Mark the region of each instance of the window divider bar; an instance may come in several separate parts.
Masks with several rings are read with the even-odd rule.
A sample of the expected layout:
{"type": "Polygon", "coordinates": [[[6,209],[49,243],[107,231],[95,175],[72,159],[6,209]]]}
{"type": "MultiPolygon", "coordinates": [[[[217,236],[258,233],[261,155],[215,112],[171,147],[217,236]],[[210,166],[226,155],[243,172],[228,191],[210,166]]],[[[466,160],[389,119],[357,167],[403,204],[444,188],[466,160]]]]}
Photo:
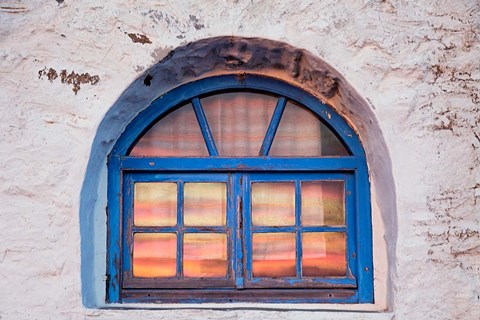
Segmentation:
{"type": "MultiPolygon", "coordinates": [[[[251,226],[252,232],[259,233],[284,232],[296,232],[297,228],[296,226],[251,226]]],[[[300,232],[346,232],[347,229],[345,225],[340,226],[302,226],[298,228],[300,232]]]]}
{"type": "Polygon", "coordinates": [[[209,152],[210,156],[218,156],[218,152],[215,144],[213,136],[210,129],[202,106],[200,101],[198,97],[192,99],[192,103],[196,117],[206,144],[207,148],[209,152]]]}
{"type": "Polygon", "coordinates": [[[244,268],[243,257],[244,259],[243,250],[243,234],[242,225],[243,221],[242,194],[242,174],[235,173],[231,175],[231,185],[233,197],[233,209],[231,213],[235,213],[233,217],[231,217],[232,221],[231,226],[232,224],[233,257],[234,261],[233,266],[234,270],[235,287],[238,289],[244,289],[244,268]]]}
{"type": "Polygon", "coordinates": [[[252,239],[253,233],[251,227],[251,197],[250,199],[251,186],[250,179],[248,175],[243,175],[241,181],[242,203],[242,222],[240,227],[243,234],[243,243],[242,241],[244,255],[243,259],[244,263],[243,267],[244,271],[244,284],[250,280],[253,276],[252,265],[252,239]]]}
{"type": "Polygon", "coordinates": [[[302,256],[303,252],[302,250],[301,217],[301,181],[295,181],[295,214],[296,236],[296,269],[297,279],[301,279],[302,275],[302,256]]]}
{"type": "Polygon", "coordinates": [[[176,268],[177,278],[182,279],[183,277],[183,230],[183,223],[184,207],[183,203],[184,195],[184,181],[179,181],[177,185],[177,244],[177,263],[176,268]]]}
{"type": "Polygon", "coordinates": [[[266,134],[259,152],[259,156],[267,156],[269,153],[275,135],[285,108],[287,100],[286,98],[282,96],[278,100],[273,114],[267,130],[266,134]]]}

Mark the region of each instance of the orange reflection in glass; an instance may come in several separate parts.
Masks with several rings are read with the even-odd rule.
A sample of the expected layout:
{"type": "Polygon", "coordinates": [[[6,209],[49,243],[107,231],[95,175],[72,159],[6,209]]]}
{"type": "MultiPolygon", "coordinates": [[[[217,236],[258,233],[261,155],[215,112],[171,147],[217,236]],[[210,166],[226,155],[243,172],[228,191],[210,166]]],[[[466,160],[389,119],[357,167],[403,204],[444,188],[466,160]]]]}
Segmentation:
{"type": "Polygon", "coordinates": [[[139,226],[172,226],[176,225],[177,207],[177,183],[140,183],[136,182],[134,189],[134,225],[139,226]]]}
{"type": "Polygon", "coordinates": [[[344,181],[316,181],[314,182],[302,182],[301,185],[301,217],[302,225],[306,226],[321,225],[342,225],[345,223],[344,188],[344,181]]]}
{"type": "Polygon", "coordinates": [[[289,277],[296,276],[296,247],[295,242],[296,238],[294,233],[254,233],[252,236],[252,271],[254,277],[289,277]]]}
{"type": "Polygon", "coordinates": [[[302,233],[302,275],[305,276],[315,277],[328,276],[346,276],[346,240],[345,233],[337,232],[313,233],[302,233]]]}
{"type": "Polygon", "coordinates": [[[288,182],[275,182],[273,183],[252,183],[251,201],[252,213],[252,221],[254,225],[263,226],[280,226],[295,225],[295,187],[294,183],[288,182]]]}
{"type": "Polygon", "coordinates": [[[176,234],[170,233],[134,233],[133,258],[133,276],[138,277],[146,277],[150,278],[155,277],[174,277],[176,274],[176,257],[177,239],[176,234]]]}
{"type": "Polygon", "coordinates": [[[314,114],[310,111],[292,102],[288,102],[286,106],[278,128],[275,135],[269,155],[272,156],[307,156],[311,157],[328,156],[347,156],[349,153],[334,133],[314,114]]]}
{"type": "Polygon", "coordinates": [[[184,250],[183,267],[184,277],[209,278],[222,278],[226,277],[227,269],[227,238],[226,234],[210,233],[186,233],[184,236],[184,250]]]}
{"type": "Polygon", "coordinates": [[[209,156],[208,151],[192,106],[190,104],[173,111],[159,121],[143,135],[130,152],[130,156],[145,157],[160,157],[175,156],[179,157],[188,156],[209,156]]]}
{"type": "Polygon", "coordinates": [[[205,113],[220,156],[229,156],[233,157],[242,156],[258,156],[260,149],[278,99],[275,97],[262,94],[243,92],[237,92],[235,93],[225,93],[204,98],[201,102],[205,113]]]}
{"type": "Polygon", "coordinates": [[[184,183],[184,224],[188,226],[222,226],[226,224],[226,183],[184,183]]]}

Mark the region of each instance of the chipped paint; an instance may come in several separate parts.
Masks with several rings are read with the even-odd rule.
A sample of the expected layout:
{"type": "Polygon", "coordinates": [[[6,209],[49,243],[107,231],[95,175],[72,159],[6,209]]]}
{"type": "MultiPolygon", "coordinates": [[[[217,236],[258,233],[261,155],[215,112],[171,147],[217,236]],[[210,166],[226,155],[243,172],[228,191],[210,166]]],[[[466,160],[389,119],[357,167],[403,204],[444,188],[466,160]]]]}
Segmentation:
{"type": "Polygon", "coordinates": [[[85,84],[97,85],[100,81],[100,77],[97,75],[90,75],[89,73],[85,73],[79,74],[72,70],[69,74],[66,69],[61,70],[58,74],[55,69],[51,68],[47,69],[46,67],[38,71],[39,79],[43,79],[45,76],[51,83],[60,76],[60,82],[65,84],[72,85],[72,90],[76,95],[81,88],[80,85],[85,84]]]}

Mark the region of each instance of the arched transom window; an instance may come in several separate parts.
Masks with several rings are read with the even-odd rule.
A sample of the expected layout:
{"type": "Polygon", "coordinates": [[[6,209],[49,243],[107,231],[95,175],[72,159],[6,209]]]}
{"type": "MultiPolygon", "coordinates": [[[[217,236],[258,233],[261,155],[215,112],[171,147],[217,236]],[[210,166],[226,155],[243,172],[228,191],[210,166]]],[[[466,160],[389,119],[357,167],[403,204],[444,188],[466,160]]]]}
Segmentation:
{"type": "Polygon", "coordinates": [[[160,97],[132,121],[117,142],[109,158],[108,267],[108,302],[225,302],[248,301],[281,302],[373,302],[372,251],[368,176],[363,149],[355,133],[339,115],[312,95],[298,88],[277,80],[258,76],[243,77],[230,75],[204,79],[181,86],[160,97]]]}

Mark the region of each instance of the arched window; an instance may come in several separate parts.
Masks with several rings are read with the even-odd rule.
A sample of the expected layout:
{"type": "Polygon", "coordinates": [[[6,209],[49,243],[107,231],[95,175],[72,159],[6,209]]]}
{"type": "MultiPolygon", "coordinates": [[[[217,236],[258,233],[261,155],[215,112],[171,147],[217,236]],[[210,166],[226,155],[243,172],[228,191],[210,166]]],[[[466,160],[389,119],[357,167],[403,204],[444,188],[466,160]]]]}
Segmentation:
{"type": "Polygon", "coordinates": [[[129,124],[111,152],[108,162],[109,177],[107,302],[234,302],[239,301],[292,302],[373,303],[372,249],[369,183],[364,151],[356,134],[344,120],[329,107],[307,92],[279,80],[260,76],[225,75],[207,78],[183,85],[158,98],[129,124]]]}

